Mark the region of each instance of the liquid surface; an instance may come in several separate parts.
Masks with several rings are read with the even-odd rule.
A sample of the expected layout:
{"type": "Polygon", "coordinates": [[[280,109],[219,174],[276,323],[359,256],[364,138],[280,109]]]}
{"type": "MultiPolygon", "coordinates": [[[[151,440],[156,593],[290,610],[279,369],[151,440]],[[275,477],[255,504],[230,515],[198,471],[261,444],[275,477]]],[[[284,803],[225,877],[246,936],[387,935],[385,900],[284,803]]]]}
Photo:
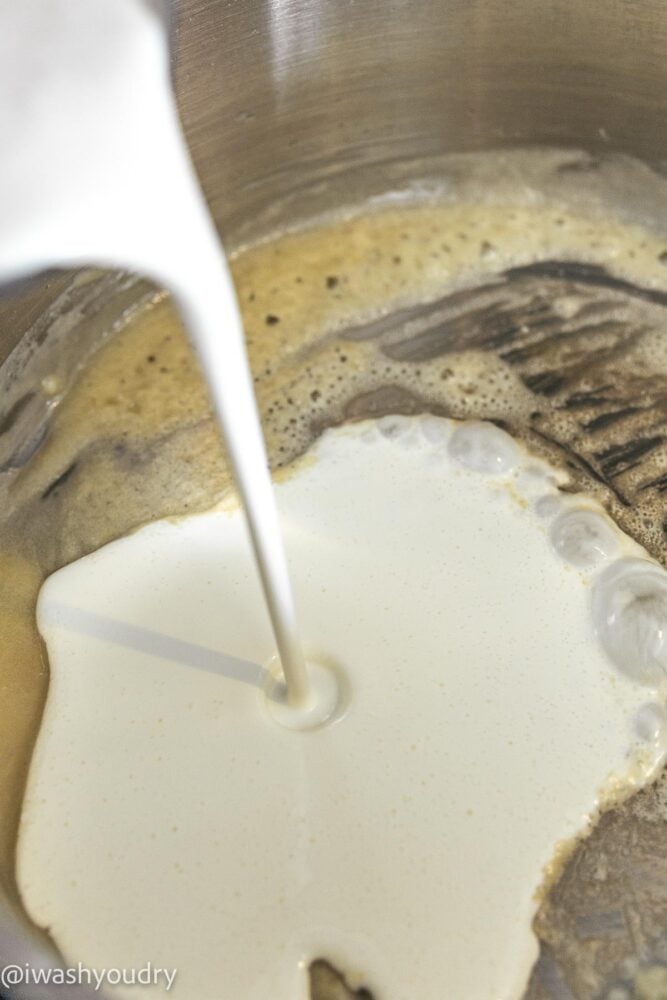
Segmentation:
{"type": "MultiPolygon", "coordinates": [[[[558,465],[568,492],[584,489],[600,498],[620,522],[653,553],[664,557],[663,498],[656,486],[665,468],[660,433],[667,361],[661,307],[617,296],[612,283],[617,279],[656,292],[665,287],[664,239],[642,226],[618,220],[609,191],[574,207],[562,181],[576,175],[559,170],[572,154],[547,154],[538,172],[530,154],[471,162],[469,186],[452,202],[380,207],[247,250],[232,260],[272,463],[276,466],[301,453],[326,424],[400,408],[499,419],[558,465]],[[407,350],[411,337],[398,318],[388,334],[406,345],[403,358],[390,356],[391,338],[350,339],[348,331],[385,316],[392,322],[402,308],[458,299],[461,289],[470,292],[461,314],[464,331],[477,332],[476,309],[483,304],[490,328],[503,313],[516,330],[504,349],[458,334],[446,349],[436,343],[430,360],[407,350]],[[526,295],[517,277],[516,302],[507,296],[506,270],[546,261],[582,261],[564,280],[535,279],[529,290],[542,307],[523,334],[526,295]],[[577,364],[557,392],[543,393],[537,377],[556,367],[559,340],[576,351],[577,364]],[[646,437],[652,445],[640,458],[608,465],[602,454],[632,455],[632,441],[646,437]],[[583,267],[605,268],[608,285],[592,285],[583,267]],[[591,338],[590,315],[595,308],[601,333],[591,338]],[[529,192],[516,182],[517,177],[534,177],[529,192]],[[615,423],[604,424],[598,418],[620,410],[615,423]],[[489,285],[499,289],[496,301],[485,298],[489,285]],[[530,345],[543,355],[520,355],[530,345]]],[[[170,301],[160,294],[96,354],[66,396],[61,361],[37,374],[35,387],[51,409],[48,435],[36,455],[12,480],[2,534],[0,626],[4,699],[0,769],[2,874],[7,885],[13,884],[14,838],[24,779],[46,691],[47,672],[35,626],[34,603],[43,575],[151,519],[206,508],[230,491],[230,477],[200,374],[170,301]]],[[[665,891],[662,859],[666,794],[663,781],[605,818],[541,905],[537,927],[576,997],[598,997],[615,974],[632,996],[633,970],[659,947],[665,891]],[[627,924],[609,916],[623,911],[627,924]],[[591,935],[581,946],[581,926],[591,935]]],[[[544,982],[539,969],[527,995],[544,1000],[555,973],[547,962],[544,982]]],[[[317,966],[312,996],[329,998],[331,977],[317,966]]],[[[557,878],[568,854],[559,853],[550,878],[557,878]]],[[[338,984],[333,996],[349,996],[338,984]]]]}
{"type": "Polygon", "coordinates": [[[327,432],[308,456],[277,488],[301,617],[342,676],[349,697],[329,724],[310,733],[291,732],[268,720],[264,688],[272,647],[240,512],[231,509],[149,526],[63,569],[42,590],[38,612],[53,674],[24,808],[18,857],[19,886],[31,917],[48,928],[66,957],[96,966],[134,965],[146,954],[180,969],[172,994],[194,1000],[289,1000],[308,996],[307,966],[321,956],[385,1000],[519,998],[538,948],[529,928],[546,867],[558,842],[582,832],[605,795],[643,781],[663,759],[665,744],[660,692],[614,668],[595,635],[591,601],[592,583],[631,559],[649,575],[666,576],[592,504],[563,499],[556,486],[563,477],[532,458],[494,426],[424,418],[387,418],[327,432]]]}

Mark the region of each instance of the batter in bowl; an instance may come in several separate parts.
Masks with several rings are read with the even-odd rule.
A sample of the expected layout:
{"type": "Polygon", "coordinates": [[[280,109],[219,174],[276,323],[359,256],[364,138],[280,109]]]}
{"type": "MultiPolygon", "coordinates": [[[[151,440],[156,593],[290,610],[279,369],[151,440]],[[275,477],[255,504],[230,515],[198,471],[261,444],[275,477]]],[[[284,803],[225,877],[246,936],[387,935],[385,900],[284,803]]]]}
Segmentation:
{"type": "MultiPolygon", "coordinates": [[[[656,477],[650,462],[660,463],[659,443],[634,466],[593,482],[594,457],[584,451],[577,465],[575,424],[593,420],[613,407],[594,400],[592,376],[601,378],[604,368],[575,371],[549,397],[538,382],[559,343],[540,335],[541,323],[557,316],[563,332],[585,326],[580,311],[607,319],[598,336],[614,337],[613,320],[629,305],[619,281],[644,289],[637,298],[647,329],[626,352],[625,372],[645,370],[650,349],[653,373],[661,369],[650,328],[651,311],[659,312],[662,243],[648,232],[593,216],[569,215],[564,204],[523,205],[520,195],[495,207],[455,204],[387,210],[288,237],[240,255],[235,262],[259,393],[274,461],[298,455],[325,423],[379,412],[429,410],[461,417],[479,416],[499,421],[567,469],[566,490],[584,486],[604,499],[651,552],[660,555],[659,521],[651,513],[651,490],[638,488],[656,477]],[[502,299],[511,285],[523,310],[530,285],[550,290],[543,312],[533,308],[533,351],[526,350],[531,320],[507,336],[505,356],[470,323],[453,324],[457,316],[483,307],[492,318],[513,306],[502,299]],[[439,344],[436,333],[442,309],[448,310],[449,339],[439,344]],[[568,271],[542,262],[556,259],[580,262],[568,271]],[[564,397],[582,400],[578,411],[558,406],[564,397]],[[638,506],[621,503],[635,491],[641,497],[638,506]],[[416,317],[399,312],[427,302],[416,317]],[[570,452],[563,463],[563,442],[570,452]]],[[[26,510],[31,510],[32,546],[43,528],[45,569],[50,570],[155,515],[208,507],[225,485],[203,392],[167,303],[160,299],[103,350],[56,414],[53,435],[14,487],[26,510]],[[72,529],[62,531],[64,548],[55,553],[49,522],[62,509],[72,529]],[[30,499],[45,491],[78,457],[78,465],[44,500],[30,499]],[[91,491],[93,480],[108,487],[91,491]],[[85,412],[89,422],[84,431],[80,417],[85,412]]],[[[636,434],[641,412],[619,417],[614,433],[636,434]]],[[[598,440],[592,447],[602,455],[611,448],[598,440]]],[[[561,342],[576,343],[576,333],[561,342]]]]}

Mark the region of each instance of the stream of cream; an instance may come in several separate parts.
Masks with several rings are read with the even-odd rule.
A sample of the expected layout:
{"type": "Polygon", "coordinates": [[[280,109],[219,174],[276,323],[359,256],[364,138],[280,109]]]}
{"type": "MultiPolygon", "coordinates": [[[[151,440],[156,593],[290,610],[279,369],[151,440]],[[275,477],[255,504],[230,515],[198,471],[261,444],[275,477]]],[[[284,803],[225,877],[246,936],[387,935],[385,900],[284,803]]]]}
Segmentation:
{"type": "Polygon", "coordinates": [[[0,169],[0,212],[4,221],[0,249],[0,277],[11,278],[56,265],[97,263],[136,270],[168,286],[179,306],[194,349],[199,356],[248,525],[280,661],[287,681],[289,703],[296,707],[307,702],[311,694],[298,632],[289,576],[245,346],[243,328],[228,267],[183,142],[170,86],[168,38],[159,5],[143,0],[69,0],[64,5],[47,0],[28,0],[0,6],[0,133],[4,138],[0,169]]]}

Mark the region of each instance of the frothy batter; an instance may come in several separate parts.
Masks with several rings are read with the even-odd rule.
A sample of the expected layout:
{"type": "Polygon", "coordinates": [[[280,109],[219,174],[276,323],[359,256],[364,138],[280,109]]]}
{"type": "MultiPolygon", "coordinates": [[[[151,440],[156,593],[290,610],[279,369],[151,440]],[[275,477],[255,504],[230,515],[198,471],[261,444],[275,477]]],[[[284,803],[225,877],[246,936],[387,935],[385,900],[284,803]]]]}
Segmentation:
{"type": "Polygon", "coordinates": [[[24,808],[18,859],[19,885],[31,917],[48,928],[68,960],[99,966],[137,965],[147,957],[180,968],[172,993],[184,1000],[290,1000],[307,996],[306,966],[323,956],[385,1000],[490,1000],[520,997],[537,950],[529,925],[555,844],[584,831],[602,799],[645,780],[664,757],[665,735],[657,678],[634,675],[633,620],[613,619],[627,641],[621,661],[612,664],[594,627],[616,613],[618,592],[600,594],[629,562],[645,581],[665,574],[592,503],[565,499],[557,488],[565,477],[533,458],[494,425],[421,418],[388,417],[328,432],[277,489],[302,621],[341,676],[346,697],[333,721],[306,735],[274,724],[264,695],[272,644],[240,512],[229,508],[175,522],[158,522],[58,572],[41,591],[38,620],[49,650],[53,678],[24,808]]]}

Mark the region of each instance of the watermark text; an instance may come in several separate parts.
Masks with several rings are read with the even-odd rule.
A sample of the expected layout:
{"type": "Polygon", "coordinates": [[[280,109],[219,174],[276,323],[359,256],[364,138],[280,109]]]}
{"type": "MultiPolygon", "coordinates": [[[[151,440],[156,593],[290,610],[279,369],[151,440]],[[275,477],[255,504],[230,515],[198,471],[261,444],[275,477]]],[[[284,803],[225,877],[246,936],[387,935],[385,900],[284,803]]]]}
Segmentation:
{"type": "Polygon", "coordinates": [[[178,969],[156,966],[149,962],[139,968],[129,968],[111,967],[98,969],[89,967],[80,962],[76,965],[65,967],[43,967],[28,963],[12,964],[0,968],[0,985],[6,989],[17,986],[27,985],[62,986],[89,986],[95,991],[101,991],[108,986],[126,985],[146,985],[162,986],[165,992],[170,991],[176,979],[178,969]]]}

